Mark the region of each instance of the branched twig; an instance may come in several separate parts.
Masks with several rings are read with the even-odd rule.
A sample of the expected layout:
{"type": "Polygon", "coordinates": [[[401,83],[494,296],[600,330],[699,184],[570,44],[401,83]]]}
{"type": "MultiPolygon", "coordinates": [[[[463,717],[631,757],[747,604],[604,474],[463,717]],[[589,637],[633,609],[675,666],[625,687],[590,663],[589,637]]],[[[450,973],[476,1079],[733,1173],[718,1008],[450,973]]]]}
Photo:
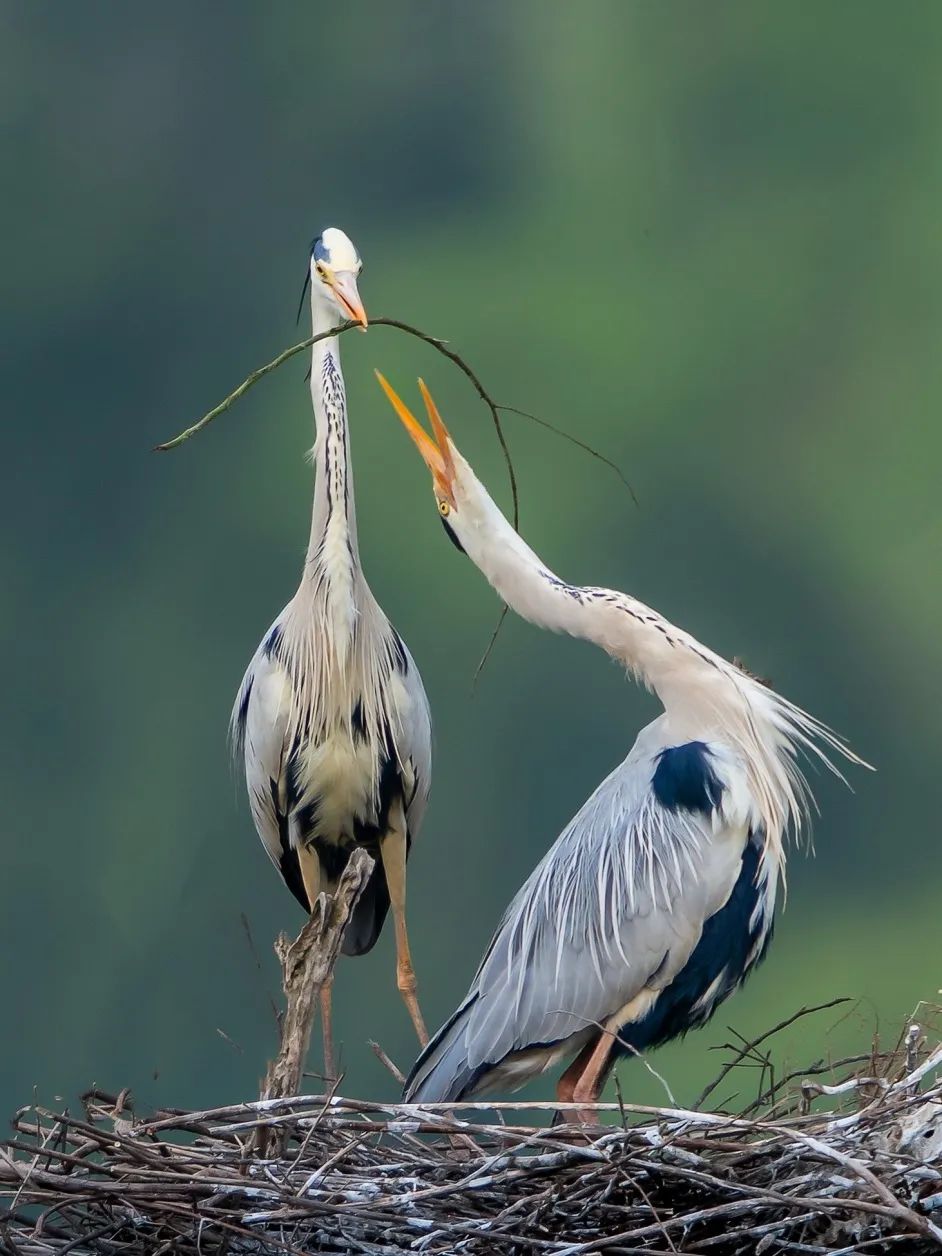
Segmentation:
{"type": "Polygon", "coordinates": [[[730,1073],[735,1068],[757,1047],[797,1021],[809,1015],[853,1001],[846,997],[839,997],[822,1004],[801,1008],[753,1040],[747,1042],[740,1048],[736,1048],[736,1055],[721,1070],[717,1076],[698,1097],[694,1104],[695,1108],[701,1108],[707,1099],[730,1073]]]}
{"type": "Polygon", "coordinates": [[[517,407],[503,404],[498,404],[496,408],[500,412],[513,414],[527,419],[575,445],[611,469],[618,477],[630,495],[636,507],[640,505],[633,487],[624,474],[618,464],[585,442],[546,420],[536,415],[517,407]]]}
{"type": "MultiPolygon", "coordinates": [[[[197,434],[216,418],[227,410],[259,381],[295,356],[322,340],[338,336],[361,326],[358,322],[347,320],[331,330],[314,335],[285,350],[270,362],[255,370],[231,393],[197,422],[170,440],[153,447],[158,452],[166,452],[177,448],[197,434]]],[[[469,380],[489,409],[508,470],[512,495],[514,527],[519,528],[519,509],[516,476],[500,420],[499,408],[485,389],[473,369],[443,340],[399,320],[381,317],[370,320],[370,326],[391,326],[421,340],[435,349],[455,364],[469,380]]]]}
{"type": "MultiPolygon", "coordinates": [[[[520,408],[496,402],[483,385],[477,374],[464,359],[442,339],[396,319],[380,317],[371,320],[370,326],[391,326],[426,343],[451,361],[466,377],[489,410],[508,470],[513,502],[514,527],[519,528],[518,488],[514,469],[500,420],[500,412],[511,413],[529,420],[573,444],[614,471],[637,504],[637,498],[631,485],[617,464],[587,443],[544,419],[520,408]]],[[[270,362],[255,370],[234,390],[194,424],[173,438],[154,447],[159,453],[174,450],[192,438],[228,409],[257,383],[295,356],[322,340],[339,335],[360,327],[359,323],[348,320],[331,330],[314,335],[286,349],[270,362]]]]}
{"type": "MultiPolygon", "coordinates": [[[[515,471],[500,419],[500,412],[512,413],[530,420],[577,446],[612,469],[617,474],[637,505],[637,499],[633,489],[617,464],[586,443],[543,419],[519,408],[496,402],[484,387],[476,373],[464,359],[443,340],[399,320],[383,317],[370,320],[370,326],[387,326],[395,328],[426,343],[451,361],[465,375],[489,410],[506,465],[510,482],[514,530],[519,530],[519,497],[515,471]]],[[[194,424],[173,438],[154,447],[158,453],[176,449],[196,435],[227,410],[258,382],[298,354],[322,340],[341,335],[353,329],[362,328],[359,322],[347,320],[331,330],[318,333],[286,349],[270,362],[251,372],[241,384],[194,424]]],[[[472,692],[496,642],[507,611],[504,605],[492,635],[472,678],[472,692]]]]}
{"type": "MultiPolygon", "coordinates": [[[[835,1081],[820,1088],[828,1110],[814,1113],[815,1086],[808,1087],[808,1112],[776,1120],[626,1103],[598,1105],[623,1123],[591,1131],[541,1125],[550,1103],[495,1103],[484,1120],[473,1118],[474,1102],[416,1105],[351,1099],[334,1094],[292,1095],[194,1112],[163,1111],[142,1119],[128,1094],[87,1093],[81,1116],[31,1107],[16,1113],[13,1137],[0,1144],[0,1251],[17,1256],[203,1256],[230,1250],[268,1256],[315,1251],[371,1256],[434,1256],[455,1250],[465,1256],[583,1256],[600,1253],[670,1256],[680,1251],[716,1256],[796,1252],[843,1256],[860,1251],[942,1252],[942,1155],[936,1130],[942,1120],[942,1050],[936,1030],[921,1025],[888,1051],[873,1050],[859,1074],[841,1077],[846,1061],[835,1064],[835,1081]],[[261,1129],[279,1154],[249,1154],[261,1129]],[[498,1112],[516,1112],[518,1124],[490,1124],[498,1112]]],[[[304,958],[285,947],[286,987],[301,988],[304,958]]],[[[753,1051],[794,1017],[745,1047],[753,1051]]]]}

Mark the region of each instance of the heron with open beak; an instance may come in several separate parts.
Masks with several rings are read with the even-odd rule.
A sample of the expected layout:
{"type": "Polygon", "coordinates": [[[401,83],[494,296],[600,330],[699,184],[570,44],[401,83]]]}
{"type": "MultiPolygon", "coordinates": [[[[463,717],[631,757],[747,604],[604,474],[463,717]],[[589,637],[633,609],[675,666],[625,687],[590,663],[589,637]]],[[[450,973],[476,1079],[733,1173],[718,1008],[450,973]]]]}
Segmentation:
{"type": "Polygon", "coordinates": [[[419,1056],[406,1082],[405,1099],[412,1102],[458,1101],[495,1091],[513,1090],[554,1065],[570,1060],[558,1083],[556,1096],[588,1122],[608,1073],[619,1055],[641,1053],[703,1024],[759,964],[771,940],[776,899],[784,875],[786,835],[799,833],[812,799],[797,758],[801,752],[835,770],[831,755],[862,763],[826,726],[627,593],[569,583],[554,574],[512,528],[453,441],[430,395],[419,381],[432,431],[428,433],[381,375],[381,385],[431,473],[436,507],[448,534],[514,611],[536,625],[594,642],[658,696],[664,711],[640,732],[626,759],[609,774],[577,813],[509,904],[464,999],[419,1056]]]}

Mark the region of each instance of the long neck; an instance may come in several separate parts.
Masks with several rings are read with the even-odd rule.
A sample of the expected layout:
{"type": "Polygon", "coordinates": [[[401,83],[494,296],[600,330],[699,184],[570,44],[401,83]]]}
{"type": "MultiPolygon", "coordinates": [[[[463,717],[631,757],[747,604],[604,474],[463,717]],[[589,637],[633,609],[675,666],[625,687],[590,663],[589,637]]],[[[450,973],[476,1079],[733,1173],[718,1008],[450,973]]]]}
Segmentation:
{"type": "Polygon", "coordinates": [[[592,641],[631,670],[648,687],[657,692],[669,714],[680,692],[687,703],[691,677],[710,678],[720,666],[725,670],[731,666],[632,596],[613,590],[572,585],[558,577],[518,535],[489,497],[479,501],[482,525],[462,534],[462,542],[471,558],[505,602],[522,617],[538,626],[592,641]]]}
{"type": "Polygon", "coordinates": [[[458,515],[464,517],[457,536],[469,557],[510,607],[536,625],[590,640],[626,666],[660,697],[665,709],[665,731],[670,738],[716,741],[730,749],[745,774],[747,790],[733,789],[729,805],[743,808],[750,832],[762,839],[763,878],[773,897],[778,879],[784,879],[786,833],[799,834],[814,800],[797,759],[800,751],[841,777],[828,752],[858,763],[862,762],[826,726],[715,653],[635,599],[615,590],[569,585],[552,573],[511,527],[459,453],[451,447],[461,486],[458,496],[458,515]]]}
{"type": "MultiPolygon", "coordinates": [[[[301,590],[325,603],[338,652],[344,655],[356,623],[356,600],[360,572],[346,399],[337,338],[329,337],[315,343],[312,349],[310,384],[315,421],[315,440],[313,452],[315,479],[311,529],[301,590]]],[[[315,300],[312,304],[314,335],[336,326],[336,318],[328,308],[315,300]]]]}
{"type": "Polygon", "coordinates": [[[810,796],[795,756],[801,751],[835,771],[829,750],[852,762],[861,762],[832,732],[811,716],[705,646],[633,597],[615,590],[571,585],[557,577],[515,532],[461,458],[465,484],[471,478],[467,504],[471,515],[458,536],[469,556],[512,610],[535,624],[594,642],[624,665],[662,700],[671,732],[678,737],[721,738],[741,753],[758,807],[758,822],[773,850],[781,851],[781,841],[789,822],[798,831],[810,796]]]}

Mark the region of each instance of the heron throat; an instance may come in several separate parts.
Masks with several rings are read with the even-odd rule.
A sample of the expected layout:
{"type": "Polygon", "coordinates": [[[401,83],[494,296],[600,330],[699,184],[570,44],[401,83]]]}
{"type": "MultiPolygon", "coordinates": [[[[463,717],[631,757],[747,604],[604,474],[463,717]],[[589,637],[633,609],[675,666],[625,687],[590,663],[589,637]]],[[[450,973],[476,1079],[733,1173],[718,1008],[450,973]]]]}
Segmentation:
{"type": "MultiPolygon", "coordinates": [[[[356,522],[345,387],[341,368],[337,338],[329,337],[313,345],[310,382],[315,419],[315,441],[313,451],[315,478],[311,531],[302,586],[311,602],[310,613],[320,619],[320,626],[335,665],[343,666],[349,657],[357,625],[358,584],[362,579],[357,543],[356,522]]],[[[315,335],[334,326],[337,318],[330,310],[315,303],[313,329],[315,335]]]]}

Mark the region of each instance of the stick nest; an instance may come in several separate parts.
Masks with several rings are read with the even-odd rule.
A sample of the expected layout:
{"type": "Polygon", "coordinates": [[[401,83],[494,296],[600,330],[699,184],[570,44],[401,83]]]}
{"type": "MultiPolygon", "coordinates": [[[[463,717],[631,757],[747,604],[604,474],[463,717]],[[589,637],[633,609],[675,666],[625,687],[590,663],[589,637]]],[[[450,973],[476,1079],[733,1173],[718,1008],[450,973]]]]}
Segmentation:
{"type": "MultiPolygon", "coordinates": [[[[276,1098],[205,1111],[137,1113],[130,1096],[84,1095],[82,1115],[30,1106],[15,1115],[13,1137],[0,1144],[0,1247],[17,1256],[279,1253],[552,1253],[559,1256],[587,1253],[829,1253],[942,1251],[942,1050],[937,1033],[913,1024],[895,1049],[773,1080],[742,1114],[613,1104],[599,1106],[613,1123],[597,1129],[546,1125],[548,1104],[506,1104],[478,1109],[492,1123],[477,1123],[469,1106],[376,1104],[329,1095],[276,1098]]],[[[764,1058],[756,1040],[733,1063],[764,1058]]]]}

